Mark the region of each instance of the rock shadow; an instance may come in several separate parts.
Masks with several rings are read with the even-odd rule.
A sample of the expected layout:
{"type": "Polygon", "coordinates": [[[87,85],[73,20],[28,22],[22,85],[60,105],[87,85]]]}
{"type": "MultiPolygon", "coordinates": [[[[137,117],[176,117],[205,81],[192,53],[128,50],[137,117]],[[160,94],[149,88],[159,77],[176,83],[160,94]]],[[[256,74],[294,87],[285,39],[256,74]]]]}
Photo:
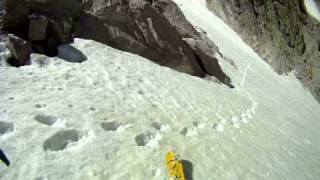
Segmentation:
{"type": "Polygon", "coordinates": [[[182,159],[184,160],[181,160],[181,164],[182,163],[184,168],[184,172],[186,180],[193,180],[193,165],[190,161],[186,160],[182,159]]]}
{"type": "Polygon", "coordinates": [[[87,60],[87,56],[85,55],[80,51],[72,46],[68,44],[65,44],[58,47],[58,57],[65,60],[69,62],[75,63],[79,63],[83,62],[87,60]]]}

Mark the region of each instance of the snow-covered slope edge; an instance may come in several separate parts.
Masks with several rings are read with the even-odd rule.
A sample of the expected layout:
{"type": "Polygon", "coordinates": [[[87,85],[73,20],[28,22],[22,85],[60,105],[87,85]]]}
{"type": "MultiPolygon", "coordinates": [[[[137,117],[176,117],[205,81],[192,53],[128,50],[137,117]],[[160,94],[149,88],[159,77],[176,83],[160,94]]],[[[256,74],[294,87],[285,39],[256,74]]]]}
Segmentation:
{"type": "Polygon", "coordinates": [[[0,67],[0,120],[5,121],[8,132],[0,137],[0,145],[7,153],[13,164],[10,168],[0,167],[0,179],[55,179],[163,179],[167,178],[164,163],[164,156],[168,150],[175,149],[180,153],[182,158],[193,164],[186,167],[189,175],[193,175],[194,179],[316,179],[319,175],[319,146],[320,106],[292,75],[283,77],[276,74],[232,31],[221,21],[202,7],[182,0],[178,2],[191,22],[207,32],[210,38],[214,40],[226,58],[230,58],[235,62],[236,68],[223,59],[219,60],[224,69],[232,78],[236,88],[232,89],[202,79],[179,73],[167,68],[158,66],[141,57],[119,51],[92,41],[77,39],[73,46],[85,54],[88,60],[80,64],[66,62],[60,59],[51,59],[49,64],[42,63],[41,67],[36,64],[19,68],[0,67]],[[74,141],[67,146],[63,146],[66,141],[74,141]]]}
{"type": "Polygon", "coordinates": [[[320,12],[319,8],[314,0],[304,0],[307,12],[316,19],[320,22],[320,12]]]}

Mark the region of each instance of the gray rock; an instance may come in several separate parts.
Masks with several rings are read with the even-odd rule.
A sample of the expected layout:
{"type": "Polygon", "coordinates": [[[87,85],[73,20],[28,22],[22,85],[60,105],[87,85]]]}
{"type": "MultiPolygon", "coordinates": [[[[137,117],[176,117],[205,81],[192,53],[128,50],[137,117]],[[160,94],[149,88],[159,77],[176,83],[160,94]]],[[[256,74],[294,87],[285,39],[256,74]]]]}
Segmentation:
{"type": "Polygon", "coordinates": [[[4,17],[5,13],[3,5],[3,1],[0,1],[0,29],[2,29],[3,19],[3,15],[4,17]]]}
{"type": "Polygon", "coordinates": [[[227,84],[231,82],[230,78],[227,77],[223,74],[219,64],[218,65],[218,60],[215,56],[215,53],[218,51],[216,46],[213,44],[209,44],[210,41],[203,41],[202,39],[184,38],[183,40],[185,41],[189,48],[190,47],[193,51],[194,55],[204,71],[209,75],[214,76],[222,82],[227,84]],[[216,49],[217,51],[216,52],[212,51],[212,49],[216,49]]]}
{"type": "Polygon", "coordinates": [[[17,66],[21,66],[26,65],[26,64],[30,58],[30,55],[32,51],[31,45],[29,42],[22,39],[14,35],[10,34],[6,36],[6,45],[11,52],[13,57],[14,58],[9,59],[9,63],[12,65],[17,66]]]}
{"type": "Polygon", "coordinates": [[[6,30],[11,33],[13,33],[22,37],[22,35],[26,33],[28,29],[28,18],[30,10],[29,6],[28,5],[25,1],[21,0],[4,0],[3,2],[5,13],[2,24],[4,30],[6,30]]]}
{"type": "Polygon", "coordinates": [[[47,17],[43,16],[32,15],[30,16],[29,31],[29,40],[34,41],[44,40],[46,37],[47,28],[48,24],[48,20],[47,17]]]}
{"type": "MultiPolygon", "coordinates": [[[[70,33],[70,27],[71,25],[67,25],[66,22],[70,23],[70,19],[78,18],[82,9],[82,1],[76,0],[70,0],[66,1],[58,0],[4,0],[4,9],[6,12],[3,18],[3,29],[9,32],[17,35],[27,40],[28,36],[29,23],[28,18],[31,13],[35,14],[44,15],[51,19],[54,19],[59,25],[63,32],[70,33]]],[[[55,29],[57,27],[53,25],[55,29]]]]}
{"type": "Polygon", "coordinates": [[[49,20],[48,33],[50,37],[51,37],[59,43],[59,44],[72,42],[73,40],[72,31],[71,33],[72,27],[72,23],[71,25],[72,20],[67,18],[65,19],[56,21],[56,20],[51,19],[49,20]]]}

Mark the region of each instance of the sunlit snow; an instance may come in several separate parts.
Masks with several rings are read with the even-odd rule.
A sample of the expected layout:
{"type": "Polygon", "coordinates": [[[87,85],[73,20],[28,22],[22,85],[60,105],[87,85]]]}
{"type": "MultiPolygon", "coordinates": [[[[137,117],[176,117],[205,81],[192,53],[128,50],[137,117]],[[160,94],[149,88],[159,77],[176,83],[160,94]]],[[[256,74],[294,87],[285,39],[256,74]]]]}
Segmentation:
{"type": "Polygon", "coordinates": [[[315,18],[320,22],[320,12],[319,8],[314,0],[304,0],[307,12],[312,16],[315,18]]]}
{"type": "Polygon", "coordinates": [[[186,167],[187,175],[196,179],[317,179],[320,175],[320,106],[300,83],[292,73],[287,76],[279,76],[229,28],[219,19],[201,5],[184,0],[175,0],[192,24],[202,28],[219,47],[225,58],[218,57],[223,70],[231,77],[235,88],[231,89],[221,84],[180,73],[165,67],[161,67],[142,57],[117,50],[99,43],[89,40],[76,39],[73,46],[87,56],[87,61],[80,63],[71,63],[58,58],[49,58],[47,63],[32,62],[32,65],[18,68],[0,66],[0,133],[0,146],[7,154],[13,165],[8,168],[1,164],[0,169],[0,179],[9,180],[77,180],[88,179],[92,180],[133,179],[157,179],[162,180],[167,178],[164,159],[167,152],[174,149],[190,164],[186,167]],[[235,66],[230,63],[226,58],[234,60],[235,66]]]}

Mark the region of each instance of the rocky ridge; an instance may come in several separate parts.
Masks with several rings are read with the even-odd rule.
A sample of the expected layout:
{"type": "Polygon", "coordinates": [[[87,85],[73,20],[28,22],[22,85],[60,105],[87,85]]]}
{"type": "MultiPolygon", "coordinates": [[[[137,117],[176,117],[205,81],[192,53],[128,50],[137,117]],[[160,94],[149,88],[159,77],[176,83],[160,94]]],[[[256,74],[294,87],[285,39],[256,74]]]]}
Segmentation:
{"type": "MultiPolygon", "coordinates": [[[[238,33],[239,33],[246,43],[253,47],[255,51],[279,73],[284,74],[290,71],[294,71],[297,78],[300,79],[304,86],[307,87],[317,100],[320,101],[320,23],[306,12],[306,8],[303,0],[249,0],[207,0],[207,7],[218,15],[238,33]]],[[[320,0],[316,2],[320,5],[320,0]]]]}

